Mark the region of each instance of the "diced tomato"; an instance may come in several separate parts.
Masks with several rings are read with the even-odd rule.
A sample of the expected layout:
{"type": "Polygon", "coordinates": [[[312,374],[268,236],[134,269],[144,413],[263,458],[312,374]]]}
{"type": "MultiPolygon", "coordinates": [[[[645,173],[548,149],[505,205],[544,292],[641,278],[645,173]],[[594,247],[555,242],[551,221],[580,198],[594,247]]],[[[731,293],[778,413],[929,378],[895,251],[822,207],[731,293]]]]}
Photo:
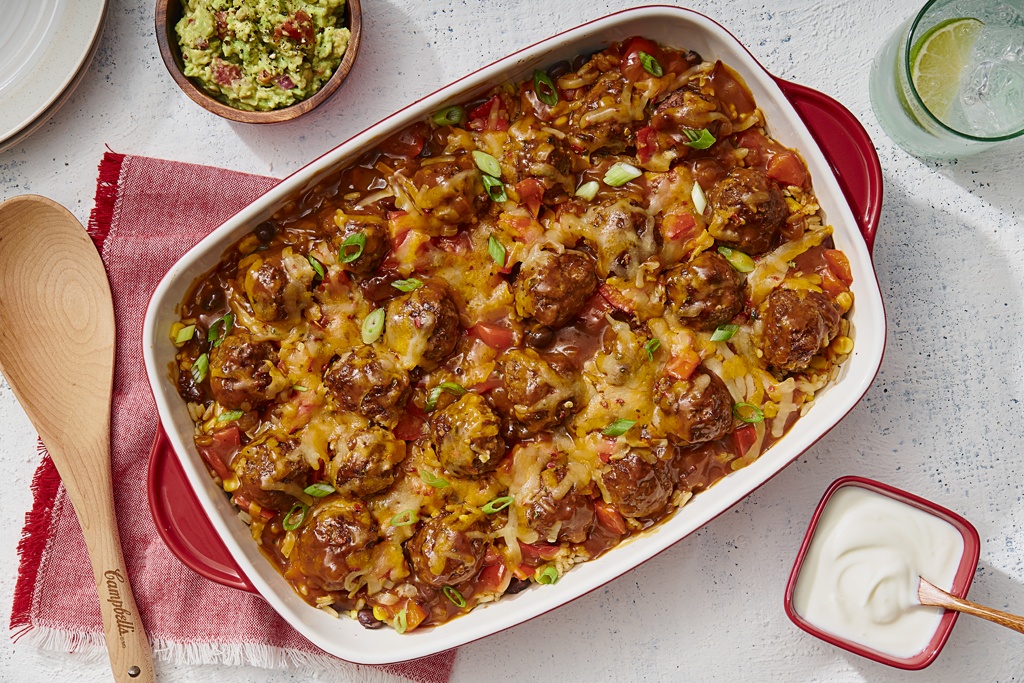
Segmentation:
{"type": "Polygon", "coordinates": [[[482,104],[468,112],[469,129],[479,131],[502,131],[508,129],[508,114],[503,110],[500,96],[496,95],[482,104]]]}
{"type": "Polygon", "coordinates": [[[748,129],[740,134],[737,139],[737,145],[748,150],[748,154],[745,158],[746,165],[750,167],[764,168],[767,163],[770,145],[770,141],[763,135],[759,132],[753,129],[748,129]]]}
{"type": "Polygon", "coordinates": [[[625,535],[627,532],[627,527],[621,513],[613,506],[600,499],[594,502],[596,516],[598,523],[606,529],[617,535],[625,535]]]}
{"type": "Polygon", "coordinates": [[[507,580],[508,570],[506,566],[502,561],[498,563],[484,566],[479,575],[477,581],[477,586],[480,590],[489,591],[502,591],[503,587],[507,587],[507,580]]]}
{"type": "Polygon", "coordinates": [[[829,249],[824,250],[824,257],[829,267],[838,279],[848,287],[852,284],[853,278],[850,263],[847,256],[841,250],[829,249]]]}
{"type": "Polygon", "coordinates": [[[211,65],[211,74],[215,82],[222,85],[229,85],[241,78],[241,70],[239,66],[230,64],[215,58],[211,65]]]}
{"type": "Polygon", "coordinates": [[[287,36],[298,43],[305,45],[314,45],[316,38],[316,31],[312,19],[304,10],[299,10],[293,15],[275,29],[275,39],[279,39],[283,35],[287,36]]]}
{"type": "Polygon", "coordinates": [[[756,440],[756,428],[752,425],[746,425],[735,430],[732,435],[733,448],[737,455],[742,456],[746,454],[756,440]]]}
{"type": "Polygon", "coordinates": [[[534,568],[524,563],[512,568],[512,572],[515,577],[521,580],[527,580],[534,574],[534,568]]]}
{"type": "Polygon", "coordinates": [[[529,544],[520,541],[519,544],[524,560],[524,564],[535,567],[544,562],[549,561],[555,557],[560,549],[559,545],[539,544],[529,544]]]}
{"type": "Polygon", "coordinates": [[[696,231],[696,219],[690,214],[686,212],[666,215],[662,223],[662,233],[664,238],[669,241],[686,241],[695,235],[696,231]]]}
{"type": "Polygon", "coordinates": [[[406,612],[406,632],[411,631],[417,627],[427,618],[428,614],[425,609],[416,602],[410,600],[405,604],[406,612]]]}
{"type": "Polygon", "coordinates": [[[231,461],[240,448],[240,431],[237,426],[233,425],[215,431],[212,435],[212,442],[207,445],[196,447],[201,456],[210,468],[214,470],[222,480],[229,480],[233,475],[230,466],[231,461]]]}
{"type": "Polygon", "coordinates": [[[628,40],[620,61],[620,72],[629,82],[634,82],[650,76],[641,64],[639,52],[643,52],[651,56],[661,64],[665,60],[662,51],[655,43],[647,39],[639,37],[635,37],[628,40]]]}
{"type": "Polygon", "coordinates": [[[541,206],[545,189],[543,183],[539,180],[535,178],[527,178],[517,183],[515,187],[516,192],[520,197],[521,201],[535,218],[537,217],[541,206]]]}
{"type": "Polygon", "coordinates": [[[621,291],[610,285],[605,283],[599,286],[599,292],[612,307],[623,312],[632,313],[634,309],[634,302],[621,291]]]}
{"type": "Polygon", "coordinates": [[[482,394],[492,390],[502,385],[502,380],[497,374],[492,372],[484,381],[474,385],[471,389],[473,392],[482,394]]]}
{"type": "Polygon", "coordinates": [[[672,355],[666,365],[665,370],[666,374],[678,380],[685,380],[689,378],[700,363],[702,358],[692,349],[687,348],[681,353],[672,355]]]}
{"type": "Polygon", "coordinates": [[[425,146],[425,141],[430,131],[426,123],[420,122],[410,126],[384,141],[380,146],[380,150],[389,157],[411,159],[419,155],[425,146]]]}
{"type": "Polygon", "coordinates": [[[468,331],[470,334],[478,338],[492,348],[502,351],[514,345],[514,335],[512,330],[495,324],[480,322],[468,331]]]}
{"type": "Polygon", "coordinates": [[[533,243],[539,239],[544,235],[544,227],[537,221],[526,216],[514,216],[509,219],[510,224],[523,239],[523,242],[528,245],[533,243]]]}
{"type": "Polygon", "coordinates": [[[796,154],[789,152],[782,152],[773,156],[768,163],[767,170],[768,177],[785,185],[802,187],[806,181],[806,170],[803,163],[796,154]]]}
{"type": "Polygon", "coordinates": [[[651,126],[647,126],[637,131],[636,136],[636,147],[638,159],[642,163],[648,162],[656,151],[656,143],[657,131],[651,126]]]}
{"type": "Polygon", "coordinates": [[[426,423],[425,416],[415,411],[411,401],[407,407],[407,409],[393,430],[394,436],[398,439],[405,441],[413,441],[421,436],[423,432],[423,427],[426,423]]]}

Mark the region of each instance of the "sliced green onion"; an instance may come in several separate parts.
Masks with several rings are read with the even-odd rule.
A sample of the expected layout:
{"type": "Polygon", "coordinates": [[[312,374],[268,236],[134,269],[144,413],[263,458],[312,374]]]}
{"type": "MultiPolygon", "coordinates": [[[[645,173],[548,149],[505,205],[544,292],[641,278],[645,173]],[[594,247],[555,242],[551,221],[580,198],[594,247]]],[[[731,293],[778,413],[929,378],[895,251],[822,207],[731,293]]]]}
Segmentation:
{"type": "Polygon", "coordinates": [[[633,166],[624,162],[617,162],[609,168],[603,179],[606,184],[613,187],[618,187],[624,185],[628,182],[641,176],[643,172],[633,166]]]}
{"type": "Polygon", "coordinates": [[[489,197],[494,201],[500,203],[507,201],[507,196],[504,185],[500,179],[487,174],[482,174],[482,181],[489,197]]]}
{"type": "Polygon", "coordinates": [[[744,273],[748,273],[754,270],[755,266],[753,259],[748,255],[742,252],[723,246],[719,246],[717,250],[730,264],[736,271],[744,273]]]}
{"type": "Polygon", "coordinates": [[[590,202],[595,198],[599,188],[599,183],[593,180],[582,184],[575,192],[575,196],[590,202]]]}
{"type": "Polygon", "coordinates": [[[441,383],[430,390],[425,407],[428,412],[434,410],[442,392],[447,392],[455,396],[460,397],[467,393],[465,388],[457,383],[448,381],[441,383]]]}
{"type": "Polygon", "coordinates": [[[349,235],[342,243],[339,253],[338,259],[340,263],[350,263],[359,258],[363,253],[367,239],[364,233],[360,232],[349,235]],[[349,251],[349,247],[354,247],[355,251],[349,251]]]}
{"type": "Polygon", "coordinates": [[[717,327],[711,337],[711,341],[726,341],[732,338],[739,329],[739,325],[735,324],[727,324],[717,327]]]}
{"type": "Polygon", "coordinates": [[[175,338],[175,344],[181,345],[187,342],[193,338],[195,331],[195,325],[193,324],[182,328],[177,334],[175,338]]]}
{"type": "Polygon", "coordinates": [[[538,99],[547,106],[553,106],[558,103],[559,97],[557,89],[551,78],[545,73],[539,70],[535,70],[533,75],[534,89],[538,99]]]}
{"type": "Polygon", "coordinates": [[[212,323],[208,331],[207,337],[207,341],[213,342],[213,347],[219,347],[234,325],[234,314],[228,313],[223,316],[212,323]]]}
{"type": "Polygon", "coordinates": [[[654,361],[654,354],[660,347],[661,343],[659,339],[654,338],[650,340],[645,344],[644,348],[647,354],[649,361],[654,361]]]}
{"type": "Polygon", "coordinates": [[[556,568],[551,565],[545,565],[545,566],[537,568],[534,575],[535,580],[539,583],[549,585],[556,583],[559,578],[559,574],[556,568]]]}
{"type": "Polygon", "coordinates": [[[419,520],[419,516],[415,510],[407,509],[394,516],[390,521],[391,526],[398,527],[407,526],[413,524],[419,520]]]}
{"type": "Polygon", "coordinates": [[[796,262],[791,260],[792,261],[788,261],[787,264],[789,268],[796,268],[797,266],[796,262]]]}
{"type": "Polygon", "coordinates": [[[325,274],[323,266],[314,256],[308,255],[307,257],[309,262],[313,269],[316,275],[323,281],[325,274]]]}
{"type": "Polygon", "coordinates": [[[733,414],[739,419],[747,423],[756,424],[764,421],[764,415],[762,410],[758,407],[749,403],[742,402],[733,405],[733,414]]]}
{"type": "Polygon", "coordinates": [[[296,502],[282,521],[282,527],[289,531],[294,530],[300,526],[304,521],[309,508],[302,503],[296,502]]]}
{"type": "Polygon", "coordinates": [[[433,488],[446,488],[450,486],[450,484],[447,480],[437,476],[430,472],[425,470],[420,470],[419,475],[422,481],[433,488]]]}
{"type": "Polygon", "coordinates": [[[695,181],[691,193],[691,199],[697,213],[702,215],[707,207],[707,199],[701,186],[695,181]]]}
{"type": "Polygon", "coordinates": [[[304,489],[305,494],[318,498],[322,498],[336,491],[335,487],[325,482],[319,482],[309,486],[304,489]]]}
{"type": "Polygon", "coordinates": [[[636,424],[636,420],[622,419],[617,419],[606,427],[602,432],[602,435],[607,436],[612,436],[616,437],[624,434],[636,424]]]}
{"type": "Polygon", "coordinates": [[[377,308],[364,319],[361,330],[361,337],[364,344],[372,344],[380,337],[384,329],[385,315],[385,310],[382,308],[377,308]]]}
{"type": "Polygon", "coordinates": [[[299,392],[304,392],[308,390],[308,388],[302,385],[297,384],[292,386],[292,389],[299,392]]]}
{"type": "Polygon", "coordinates": [[[394,630],[399,634],[403,634],[407,629],[408,625],[407,608],[404,608],[398,612],[395,617],[394,630]]]}
{"type": "Polygon", "coordinates": [[[664,72],[662,67],[658,61],[652,56],[647,53],[640,51],[638,56],[643,67],[647,72],[654,76],[659,78],[663,76],[664,72]]]}
{"type": "Polygon", "coordinates": [[[443,109],[433,114],[432,119],[434,123],[440,126],[447,125],[456,125],[462,123],[465,119],[465,111],[461,106],[455,105],[443,109]]]}
{"type": "Polygon", "coordinates": [[[203,353],[195,360],[191,368],[191,375],[195,384],[200,384],[206,377],[209,367],[209,358],[207,354],[203,353]]]}
{"type": "Polygon", "coordinates": [[[482,511],[488,514],[494,514],[508,507],[514,501],[514,497],[511,495],[506,495],[508,496],[499,497],[492,500],[482,507],[482,511]]]}
{"type": "Polygon", "coordinates": [[[446,598],[447,598],[456,606],[460,608],[465,608],[467,603],[462,595],[458,590],[451,586],[444,586],[442,591],[446,598]]]}
{"type": "Polygon", "coordinates": [[[716,142],[716,138],[712,135],[708,129],[704,128],[699,130],[689,129],[685,129],[684,133],[688,139],[687,145],[694,149],[703,150],[708,148],[716,142]]]}
{"type": "Polygon", "coordinates": [[[501,178],[501,168],[499,163],[495,157],[485,152],[478,150],[473,150],[472,154],[474,161],[479,169],[484,173],[497,178],[501,178]]]}
{"type": "Polygon", "coordinates": [[[488,239],[488,253],[494,261],[499,267],[504,268],[506,263],[506,249],[498,239],[491,235],[488,239]]]}
{"type": "Polygon", "coordinates": [[[222,412],[218,417],[216,421],[219,423],[234,421],[240,418],[244,415],[243,411],[239,410],[230,410],[222,412]]]}
{"type": "Polygon", "coordinates": [[[403,292],[407,293],[416,290],[424,285],[423,281],[416,278],[409,278],[392,282],[391,286],[403,292]]]}

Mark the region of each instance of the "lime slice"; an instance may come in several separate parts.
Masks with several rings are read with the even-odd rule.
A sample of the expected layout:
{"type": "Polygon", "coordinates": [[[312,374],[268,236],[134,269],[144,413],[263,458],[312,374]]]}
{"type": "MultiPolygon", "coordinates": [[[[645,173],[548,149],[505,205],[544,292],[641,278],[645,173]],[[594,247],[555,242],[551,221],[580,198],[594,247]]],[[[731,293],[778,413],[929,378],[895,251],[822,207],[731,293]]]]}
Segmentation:
{"type": "Polygon", "coordinates": [[[912,81],[924,105],[937,117],[942,119],[949,113],[951,106],[959,91],[961,77],[983,24],[980,20],[972,18],[954,18],[943,21],[926,31],[912,46],[909,58],[912,81]]]}

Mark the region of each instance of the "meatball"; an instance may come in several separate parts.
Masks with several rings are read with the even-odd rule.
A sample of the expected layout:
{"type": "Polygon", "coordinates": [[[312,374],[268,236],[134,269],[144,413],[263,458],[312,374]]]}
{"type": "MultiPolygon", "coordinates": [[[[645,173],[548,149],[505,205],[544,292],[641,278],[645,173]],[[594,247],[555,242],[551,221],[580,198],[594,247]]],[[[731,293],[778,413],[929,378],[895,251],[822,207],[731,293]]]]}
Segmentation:
{"type": "Polygon", "coordinates": [[[464,516],[456,512],[444,518],[434,517],[427,520],[405,546],[413,571],[420,580],[437,589],[447,585],[456,585],[472,578],[481,566],[487,549],[487,543],[480,535],[480,525],[470,516],[464,516]]]}
{"type": "Polygon", "coordinates": [[[328,449],[330,460],[327,470],[328,475],[338,492],[347,497],[361,497],[384,490],[394,482],[395,476],[394,468],[406,457],[406,443],[396,438],[391,431],[377,426],[372,426],[343,434],[330,442],[328,449]]]}
{"type": "Polygon", "coordinates": [[[760,171],[747,168],[735,168],[710,191],[709,201],[715,215],[707,231],[718,241],[752,255],[765,253],[772,247],[788,215],[788,209],[782,192],[777,184],[760,171]]]}
{"type": "Polygon", "coordinates": [[[704,251],[691,261],[669,270],[666,275],[666,292],[672,305],[684,323],[698,330],[710,331],[728,322],[743,309],[745,301],[742,278],[723,256],[711,251],[704,251]]]}
{"type": "Polygon", "coordinates": [[[537,494],[523,503],[523,515],[528,526],[538,533],[541,540],[550,543],[565,541],[573,543],[581,543],[586,540],[595,520],[595,508],[590,498],[579,492],[573,487],[559,499],[554,498],[552,491],[565,476],[565,467],[557,467],[544,470],[541,477],[541,487],[537,494]]]}
{"type": "Polygon", "coordinates": [[[697,371],[689,380],[678,380],[667,376],[660,379],[654,384],[654,396],[656,404],[654,421],[659,431],[669,438],[683,443],[694,444],[721,438],[731,431],[733,422],[732,415],[733,400],[723,381],[716,374],[697,371]]]}
{"type": "Polygon", "coordinates": [[[638,267],[658,251],[660,235],[652,218],[635,198],[612,197],[591,202],[581,220],[587,228],[587,237],[592,241],[597,253],[596,274],[603,279],[612,274],[631,280],[636,276],[638,267]]]}
{"type": "Polygon", "coordinates": [[[655,516],[665,508],[673,492],[672,469],[670,461],[660,458],[658,452],[645,448],[631,448],[623,458],[611,460],[601,472],[602,482],[610,500],[624,516],[636,518],[647,518],[655,516]]]}
{"type": "Polygon", "coordinates": [[[463,154],[456,160],[427,166],[419,169],[412,177],[412,183],[417,189],[414,199],[417,208],[431,219],[426,227],[431,236],[450,236],[456,233],[459,225],[473,222],[487,198],[479,170],[469,154],[463,154]]]}
{"type": "Polygon", "coordinates": [[[405,295],[392,300],[387,307],[387,319],[384,337],[385,343],[398,354],[401,367],[408,370],[418,366],[428,371],[433,369],[455,349],[460,333],[458,310],[445,284],[441,281],[434,280],[405,295]]]}
{"type": "Polygon", "coordinates": [[[302,313],[312,300],[311,289],[315,273],[307,258],[286,249],[278,253],[269,253],[255,260],[244,274],[244,290],[256,318],[264,322],[275,323],[296,323],[301,319],[302,313]]]}
{"type": "Polygon", "coordinates": [[[552,135],[546,135],[531,130],[529,139],[521,140],[512,135],[508,153],[518,178],[523,179],[531,177],[540,179],[547,189],[558,185],[567,193],[572,193],[575,188],[573,173],[572,154],[564,141],[552,135]]]}
{"type": "Polygon", "coordinates": [[[210,369],[210,386],[214,397],[223,408],[247,411],[260,407],[271,401],[289,383],[277,368],[278,352],[276,345],[270,341],[256,341],[247,333],[236,329],[224,339],[220,346],[213,349],[209,357],[210,369]]]}
{"type": "Polygon", "coordinates": [[[770,366],[783,371],[797,371],[806,368],[814,355],[829,345],[839,331],[840,312],[832,299],[827,293],[802,290],[775,289],[761,306],[761,316],[763,320],[763,331],[761,337],[761,347],[766,361],[770,366]]]}
{"type": "Polygon", "coordinates": [[[251,442],[236,455],[232,462],[232,468],[238,479],[239,485],[234,494],[236,501],[254,503],[263,508],[287,512],[296,501],[296,497],[308,485],[311,469],[301,456],[293,454],[292,443],[279,441],[274,435],[268,435],[251,442]]]}
{"type": "Polygon", "coordinates": [[[531,317],[542,325],[556,327],[565,325],[577,316],[597,289],[598,283],[593,259],[584,253],[572,249],[559,254],[549,251],[541,251],[531,257],[523,264],[515,285],[515,299],[517,312],[524,317],[531,317]]]}
{"type": "Polygon", "coordinates": [[[334,244],[339,253],[339,267],[356,275],[366,275],[376,270],[390,252],[391,244],[387,226],[380,218],[349,216],[340,231],[335,235],[334,244]],[[349,239],[349,245],[344,243],[349,239]]]}
{"type": "Polygon", "coordinates": [[[346,591],[345,581],[351,571],[365,565],[369,559],[371,548],[380,540],[379,529],[366,504],[361,501],[351,501],[336,495],[317,504],[312,510],[309,518],[299,534],[290,558],[291,564],[312,581],[327,591],[346,591]]]}
{"type": "Polygon", "coordinates": [[[657,130],[680,132],[684,130],[696,130],[707,129],[717,138],[728,136],[732,131],[732,125],[720,115],[716,115],[720,107],[718,102],[714,97],[690,88],[682,88],[670,94],[658,104],[651,118],[651,125],[657,130]]]}
{"type": "Polygon", "coordinates": [[[398,422],[411,392],[409,373],[399,365],[398,359],[390,349],[380,346],[363,345],[344,353],[329,366],[324,376],[324,384],[343,410],[354,412],[392,429],[398,422]]]}
{"type": "Polygon", "coordinates": [[[510,418],[520,425],[526,434],[535,434],[559,424],[580,409],[580,387],[578,374],[567,358],[559,353],[541,354],[530,348],[512,348],[504,352],[498,360],[497,367],[500,376],[510,418]]]}
{"type": "Polygon", "coordinates": [[[574,131],[576,140],[586,151],[592,153],[599,150],[606,153],[615,154],[621,153],[634,143],[633,121],[628,117],[630,102],[623,102],[623,94],[628,82],[621,76],[618,68],[600,74],[594,83],[579,100],[579,105],[573,108],[570,114],[569,130],[574,131]],[[609,108],[617,110],[613,116],[604,115],[609,108]]]}
{"type": "Polygon", "coordinates": [[[505,443],[500,434],[501,423],[491,408],[480,395],[472,392],[464,395],[460,399],[434,414],[430,422],[433,444],[440,463],[448,471],[459,476],[474,477],[495,470],[506,451],[505,443]]]}

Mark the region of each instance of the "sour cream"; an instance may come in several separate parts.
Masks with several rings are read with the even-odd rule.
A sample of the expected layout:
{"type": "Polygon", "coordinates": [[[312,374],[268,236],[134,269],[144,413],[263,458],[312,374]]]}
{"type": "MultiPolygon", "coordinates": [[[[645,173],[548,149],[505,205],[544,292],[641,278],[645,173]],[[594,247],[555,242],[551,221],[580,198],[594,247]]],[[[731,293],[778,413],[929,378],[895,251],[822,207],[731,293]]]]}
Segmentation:
{"type": "Polygon", "coordinates": [[[938,629],[943,612],[941,608],[921,606],[917,599],[918,577],[923,577],[944,590],[951,588],[964,551],[964,540],[960,532],[947,521],[907,504],[860,486],[849,485],[838,489],[829,499],[817,525],[794,588],[793,607],[800,616],[823,631],[897,658],[910,658],[925,649],[938,629]]]}

